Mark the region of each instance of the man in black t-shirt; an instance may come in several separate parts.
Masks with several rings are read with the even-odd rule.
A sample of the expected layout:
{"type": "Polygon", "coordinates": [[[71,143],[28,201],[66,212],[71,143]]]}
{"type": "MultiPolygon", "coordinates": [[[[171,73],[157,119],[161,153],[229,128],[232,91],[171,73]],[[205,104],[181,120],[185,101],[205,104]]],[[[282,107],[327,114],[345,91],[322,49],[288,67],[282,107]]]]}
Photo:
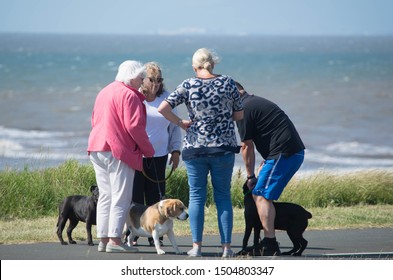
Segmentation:
{"type": "Polygon", "coordinates": [[[305,147],[297,131],[292,122],[285,113],[274,103],[264,98],[249,94],[244,89],[240,84],[236,82],[237,87],[241,95],[244,109],[244,118],[236,123],[242,143],[241,153],[245,164],[247,175],[247,185],[252,191],[264,232],[264,238],[261,243],[263,255],[280,255],[280,250],[275,235],[274,223],[275,217],[275,210],[273,201],[278,199],[286,185],[302,164],[304,159],[304,151],[305,147]],[[255,166],[255,158],[254,145],[265,161],[261,165],[258,177],[257,179],[254,174],[255,166]]]}

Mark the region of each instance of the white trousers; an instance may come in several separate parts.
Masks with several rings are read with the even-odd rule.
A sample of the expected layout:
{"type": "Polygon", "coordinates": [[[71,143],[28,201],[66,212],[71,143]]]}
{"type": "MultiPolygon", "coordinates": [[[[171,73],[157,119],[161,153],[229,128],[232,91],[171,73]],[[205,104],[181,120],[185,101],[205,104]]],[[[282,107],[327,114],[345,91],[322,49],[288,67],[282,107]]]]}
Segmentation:
{"type": "Polygon", "coordinates": [[[97,184],[99,189],[99,197],[97,207],[97,238],[121,238],[125,223],[129,210],[132,198],[135,170],[131,168],[123,162],[113,157],[112,152],[90,152],[90,159],[93,164],[95,172],[97,184]]]}

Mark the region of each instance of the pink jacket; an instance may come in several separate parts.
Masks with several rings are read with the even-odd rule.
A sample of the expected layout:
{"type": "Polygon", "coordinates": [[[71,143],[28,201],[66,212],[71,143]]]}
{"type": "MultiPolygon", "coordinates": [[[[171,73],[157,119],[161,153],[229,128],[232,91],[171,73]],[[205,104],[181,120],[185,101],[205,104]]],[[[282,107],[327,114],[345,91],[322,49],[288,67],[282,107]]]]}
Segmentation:
{"type": "Polygon", "coordinates": [[[137,90],[128,86],[121,82],[115,81],[101,90],[96,99],[91,119],[92,127],[89,138],[88,145],[88,152],[111,151],[114,157],[122,161],[135,170],[142,170],[142,154],[146,157],[152,157],[155,152],[146,132],[146,109],[143,103],[145,97],[137,90]]]}

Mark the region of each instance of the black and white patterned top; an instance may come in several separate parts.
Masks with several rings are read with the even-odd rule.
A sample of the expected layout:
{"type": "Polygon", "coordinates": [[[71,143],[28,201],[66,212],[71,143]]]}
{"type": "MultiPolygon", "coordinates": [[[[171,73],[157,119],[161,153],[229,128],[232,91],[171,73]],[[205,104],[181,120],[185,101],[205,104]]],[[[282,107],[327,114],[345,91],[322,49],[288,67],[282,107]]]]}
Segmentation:
{"type": "Polygon", "coordinates": [[[235,130],[235,124],[232,118],[233,112],[243,110],[242,102],[238,91],[232,78],[226,75],[217,75],[216,77],[208,79],[203,79],[194,77],[185,80],[165,99],[173,108],[183,103],[186,105],[189,117],[193,124],[186,130],[186,133],[183,143],[183,160],[189,158],[228,151],[235,152],[239,152],[235,130]]]}

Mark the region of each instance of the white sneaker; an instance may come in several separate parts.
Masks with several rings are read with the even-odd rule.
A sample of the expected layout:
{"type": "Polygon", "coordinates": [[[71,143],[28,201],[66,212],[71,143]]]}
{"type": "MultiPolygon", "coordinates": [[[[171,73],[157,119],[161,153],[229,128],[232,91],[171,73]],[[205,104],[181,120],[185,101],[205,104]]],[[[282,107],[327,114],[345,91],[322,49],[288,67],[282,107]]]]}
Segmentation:
{"type": "Polygon", "coordinates": [[[109,253],[135,253],[139,251],[137,248],[131,247],[128,246],[124,244],[116,245],[108,243],[106,246],[106,252],[109,253]]]}
{"type": "Polygon", "coordinates": [[[100,241],[98,245],[98,252],[106,252],[106,248],[107,244],[104,244],[104,243],[100,241]]]}
{"type": "Polygon", "coordinates": [[[194,248],[190,250],[187,253],[188,256],[193,257],[199,257],[203,256],[201,254],[201,248],[194,248]]]}
{"type": "Polygon", "coordinates": [[[235,253],[230,249],[226,249],[223,251],[222,258],[231,258],[235,256],[235,253]]]}

